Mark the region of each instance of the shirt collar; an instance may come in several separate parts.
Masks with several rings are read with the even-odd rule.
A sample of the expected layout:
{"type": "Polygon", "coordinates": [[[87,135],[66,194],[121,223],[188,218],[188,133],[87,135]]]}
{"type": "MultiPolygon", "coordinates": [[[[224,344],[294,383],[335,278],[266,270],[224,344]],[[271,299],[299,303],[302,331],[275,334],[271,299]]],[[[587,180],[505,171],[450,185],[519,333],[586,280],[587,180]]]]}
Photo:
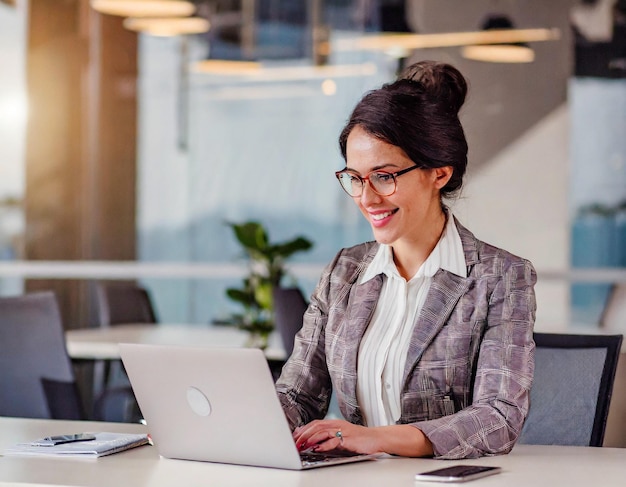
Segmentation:
{"type": "MultiPolygon", "coordinates": [[[[467,277],[467,267],[462,242],[452,214],[449,210],[446,226],[439,241],[427,259],[418,270],[414,277],[433,277],[439,268],[463,277],[467,277]]],[[[360,283],[366,282],[379,274],[384,274],[390,277],[400,277],[392,257],[392,251],[390,246],[386,244],[381,244],[375,256],[360,279],[360,283]]]]}

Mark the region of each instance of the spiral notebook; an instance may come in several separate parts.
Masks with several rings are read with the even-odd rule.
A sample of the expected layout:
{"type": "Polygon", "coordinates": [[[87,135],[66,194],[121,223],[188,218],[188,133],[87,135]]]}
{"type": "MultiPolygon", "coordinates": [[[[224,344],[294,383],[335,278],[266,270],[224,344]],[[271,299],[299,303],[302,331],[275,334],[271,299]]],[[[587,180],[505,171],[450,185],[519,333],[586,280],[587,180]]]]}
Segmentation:
{"type": "Polygon", "coordinates": [[[303,460],[295,445],[288,424],[278,399],[272,377],[263,352],[258,349],[232,348],[196,348],[152,345],[120,344],[120,353],[138,402],[155,446],[163,457],[171,458],[298,470],[372,459],[377,455],[359,455],[343,452],[326,455],[308,454],[303,460]]]}
{"type": "Polygon", "coordinates": [[[66,457],[96,458],[113,454],[144,445],[149,443],[148,435],[144,434],[116,433],[108,432],[96,432],[94,440],[68,443],[51,446],[43,446],[35,444],[32,442],[18,444],[8,448],[3,453],[7,455],[43,456],[66,457]]]}

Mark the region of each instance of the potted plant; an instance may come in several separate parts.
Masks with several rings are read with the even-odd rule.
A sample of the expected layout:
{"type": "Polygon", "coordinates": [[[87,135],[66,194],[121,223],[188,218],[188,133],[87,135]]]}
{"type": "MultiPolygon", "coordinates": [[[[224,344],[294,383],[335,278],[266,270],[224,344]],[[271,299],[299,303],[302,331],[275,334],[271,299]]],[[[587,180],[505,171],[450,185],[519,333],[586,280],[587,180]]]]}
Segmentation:
{"type": "Polygon", "coordinates": [[[273,304],[272,294],[274,287],[280,286],[281,281],[286,274],[285,261],[295,253],[308,250],[312,247],[312,243],[306,238],[299,236],[291,240],[277,243],[270,242],[267,230],[259,223],[255,221],[250,221],[239,224],[228,222],[237,240],[241,245],[249,262],[249,272],[243,280],[243,286],[239,288],[228,288],[225,293],[232,300],[241,304],[244,312],[231,314],[225,321],[249,332],[250,336],[247,345],[266,349],[269,336],[274,329],[273,304]]]}

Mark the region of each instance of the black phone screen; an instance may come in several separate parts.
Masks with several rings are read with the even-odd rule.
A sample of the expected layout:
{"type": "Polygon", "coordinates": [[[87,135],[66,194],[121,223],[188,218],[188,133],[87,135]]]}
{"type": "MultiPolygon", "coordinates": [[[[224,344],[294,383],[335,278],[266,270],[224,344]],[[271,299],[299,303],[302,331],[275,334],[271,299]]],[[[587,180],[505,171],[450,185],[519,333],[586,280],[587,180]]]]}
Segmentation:
{"type": "Polygon", "coordinates": [[[83,441],[88,441],[95,440],[95,435],[90,433],[80,433],[76,434],[61,435],[47,437],[32,443],[40,446],[52,446],[67,443],[83,441]]]}

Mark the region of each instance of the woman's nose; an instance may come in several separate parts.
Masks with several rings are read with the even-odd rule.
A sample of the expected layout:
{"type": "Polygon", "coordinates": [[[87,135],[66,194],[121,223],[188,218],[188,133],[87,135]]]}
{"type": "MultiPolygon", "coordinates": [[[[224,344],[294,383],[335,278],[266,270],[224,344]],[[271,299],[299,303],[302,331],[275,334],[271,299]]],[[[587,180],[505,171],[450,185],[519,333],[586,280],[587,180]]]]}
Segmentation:
{"type": "Polygon", "coordinates": [[[362,193],[360,197],[361,202],[364,206],[365,204],[380,201],[381,196],[373,190],[370,182],[366,181],[363,185],[362,193]]]}

